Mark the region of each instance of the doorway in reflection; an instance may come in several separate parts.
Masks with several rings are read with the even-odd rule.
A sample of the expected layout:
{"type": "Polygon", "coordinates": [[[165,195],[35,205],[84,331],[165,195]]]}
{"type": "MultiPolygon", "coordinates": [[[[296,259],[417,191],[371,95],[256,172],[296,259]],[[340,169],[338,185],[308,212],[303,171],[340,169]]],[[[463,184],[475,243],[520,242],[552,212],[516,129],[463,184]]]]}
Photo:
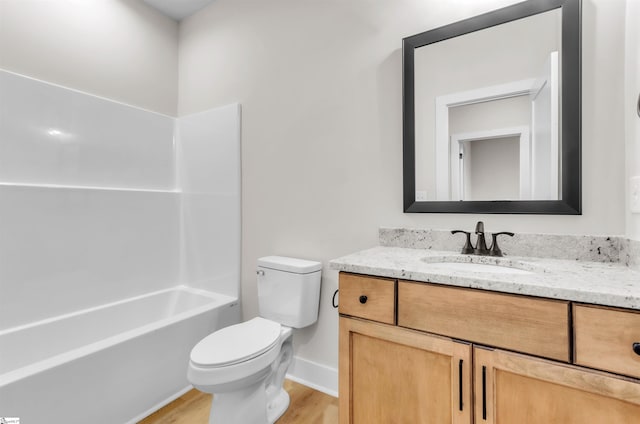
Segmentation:
{"type": "Polygon", "coordinates": [[[474,201],[479,200],[521,200],[521,179],[528,179],[528,175],[521,176],[521,170],[519,165],[520,149],[520,137],[511,135],[503,137],[472,139],[458,141],[459,153],[458,157],[459,165],[459,173],[458,178],[453,177],[452,181],[460,186],[460,200],[474,201]]]}

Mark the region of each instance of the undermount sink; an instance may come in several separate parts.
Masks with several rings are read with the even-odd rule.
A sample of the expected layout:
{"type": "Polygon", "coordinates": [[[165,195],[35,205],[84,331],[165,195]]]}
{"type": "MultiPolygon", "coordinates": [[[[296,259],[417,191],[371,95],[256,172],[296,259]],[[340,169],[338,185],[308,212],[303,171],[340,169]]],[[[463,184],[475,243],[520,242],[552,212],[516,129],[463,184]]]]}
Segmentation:
{"type": "Polygon", "coordinates": [[[481,256],[454,256],[450,257],[426,257],[421,260],[427,263],[427,270],[440,273],[456,272],[475,273],[508,274],[527,275],[535,273],[537,270],[532,266],[522,262],[501,258],[481,256]]]}

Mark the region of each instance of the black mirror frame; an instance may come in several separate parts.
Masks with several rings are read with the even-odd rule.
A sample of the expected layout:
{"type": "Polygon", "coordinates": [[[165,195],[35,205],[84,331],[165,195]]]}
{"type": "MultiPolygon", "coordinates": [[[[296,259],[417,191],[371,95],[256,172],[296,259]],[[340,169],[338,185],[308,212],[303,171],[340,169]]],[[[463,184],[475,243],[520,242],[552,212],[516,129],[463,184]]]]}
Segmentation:
{"type": "Polygon", "coordinates": [[[529,0],[520,3],[418,34],[403,39],[403,200],[405,213],[476,213],[581,215],[581,189],[581,0],[529,0]],[[562,162],[562,200],[491,201],[415,201],[415,133],[414,50],[419,47],[555,9],[562,8],[562,83],[561,128],[562,162]]]}

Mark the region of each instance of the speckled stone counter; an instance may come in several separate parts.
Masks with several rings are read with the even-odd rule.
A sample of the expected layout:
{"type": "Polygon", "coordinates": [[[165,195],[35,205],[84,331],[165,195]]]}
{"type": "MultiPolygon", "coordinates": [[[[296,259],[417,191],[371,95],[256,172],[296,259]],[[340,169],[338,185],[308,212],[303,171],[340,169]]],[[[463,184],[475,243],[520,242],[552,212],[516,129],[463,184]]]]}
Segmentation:
{"type": "MultiPolygon", "coordinates": [[[[621,250],[634,255],[630,241],[616,236],[570,235],[517,233],[512,237],[502,236],[499,240],[499,245],[505,256],[519,256],[604,262],[621,262],[621,250]]],[[[449,230],[433,230],[381,227],[379,231],[379,242],[381,246],[455,251],[459,252],[464,243],[464,234],[452,235],[449,230]]],[[[487,232],[487,245],[491,242],[490,232],[487,232]]]]}
{"type": "Polygon", "coordinates": [[[637,271],[640,271],[640,241],[634,240],[624,239],[621,244],[619,258],[620,256],[620,262],[628,266],[637,271]]]}
{"type": "MultiPolygon", "coordinates": [[[[481,289],[602,305],[629,308],[640,310],[640,271],[619,260],[621,248],[617,245],[620,239],[609,240],[615,247],[607,251],[611,258],[605,261],[558,259],[516,256],[510,256],[498,259],[490,257],[464,255],[448,250],[437,250],[426,248],[416,248],[381,246],[358,252],[330,261],[330,267],[334,270],[363,274],[481,289]],[[452,263],[466,262],[491,264],[516,270],[512,272],[475,272],[447,269],[441,262],[452,263]]],[[[638,249],[636,244],[626,250],[638,249]]],[[[463,240],[456,240],[461,247],[463,240]]],[[[607,244],[606,236],[601,241],[607,244]]]]}

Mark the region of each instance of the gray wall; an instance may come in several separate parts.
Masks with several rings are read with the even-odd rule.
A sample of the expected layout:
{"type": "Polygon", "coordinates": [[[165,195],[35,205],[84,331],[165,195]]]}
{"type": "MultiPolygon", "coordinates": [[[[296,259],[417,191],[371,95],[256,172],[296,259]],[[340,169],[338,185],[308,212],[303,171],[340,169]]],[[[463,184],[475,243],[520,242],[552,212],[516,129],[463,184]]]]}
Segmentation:
{"type": "MultiPolygon", "coordinates": [[[[626,160],[627,178],[634,176],[640,176],[640,118],[636,111],[638,99],[640,92],[640,29],[637,24],[640,19],[640,0],[627,0],[626,22],[625,89],[624,110],[626,142],[626,160]]],[[[626,213],[626,236],[640,241],[640,214],[626,213]]],[[[629,211],[629,203],[630,195],[627,195],[627,206],[625,210],[629,211]]],[[[629,193],[629,187],[626,192],[629,193]]]]}
{"type": "MultiPolygon", "coordinates": [[[[519,20],[421,47],[415,50],[415,96],[416,136],[416,190],[426,190],[430,200],[435,198],[436,177],[435,166],[435,98],[442,96],[518,81],[538,78],[551,51],[560,51],[560,10],[554,10],[519,20]]],[[[530,113],[523,121],[514,116],[516,109],[510,104],[504,106],[508,113],[496,113],[494,120],[502,126],[509,127],[530,124],[530,113]]],[[[492,128],[483,115],[479,115],[474,122],[468,122],[467,131],[478,130],[477,119],[488,125],[484,129],[492,128]]],[[[519,102],[519,100],[508,99],[486,106],[497,108],[504,103],[519,102]]],[[[450,120],[455,112],[450,108],[450,120]]],[[[450,122],[450,130],[458,131],[452,127],[450,122]]]]}
{"type": "Polygon", "coordinates": [[[138,0],[58,0],[52,1],[30,0],[0,0],[0,68],[42,80],[172,116],[176,116],[177,96],[178,24],[138,0]]]}
{"type": "MultiPolygon", "coordinates": [[[[181,23],[180,29],[179,114],[185,114],[238,100],[243,106],[242,164],[243,170],[243,221],[242,286],[245,318],[258,314],[255,281],[255,259],[268,254],[288,255],[324,261],[377,244],[378,226],[403,226],[425,228],[472,228],[476,220],[483,219],[487,230],[582,234],[624,234],[624,174],[625,140],[623,119],[624,27],[624,0],[584,0],[583,55],[583,216],[408,214],[402,213],[401,38],[509,4],[514,1],[456,2],[429,0],[338,1],[286,0],[220,0],[181,23]]],[[[337,285],[337,274],[325,267],[319,324],[295,334],[296,355],[333,367],[337,366],[337,312],[330,307],[331,295],[337,285]]]]}

